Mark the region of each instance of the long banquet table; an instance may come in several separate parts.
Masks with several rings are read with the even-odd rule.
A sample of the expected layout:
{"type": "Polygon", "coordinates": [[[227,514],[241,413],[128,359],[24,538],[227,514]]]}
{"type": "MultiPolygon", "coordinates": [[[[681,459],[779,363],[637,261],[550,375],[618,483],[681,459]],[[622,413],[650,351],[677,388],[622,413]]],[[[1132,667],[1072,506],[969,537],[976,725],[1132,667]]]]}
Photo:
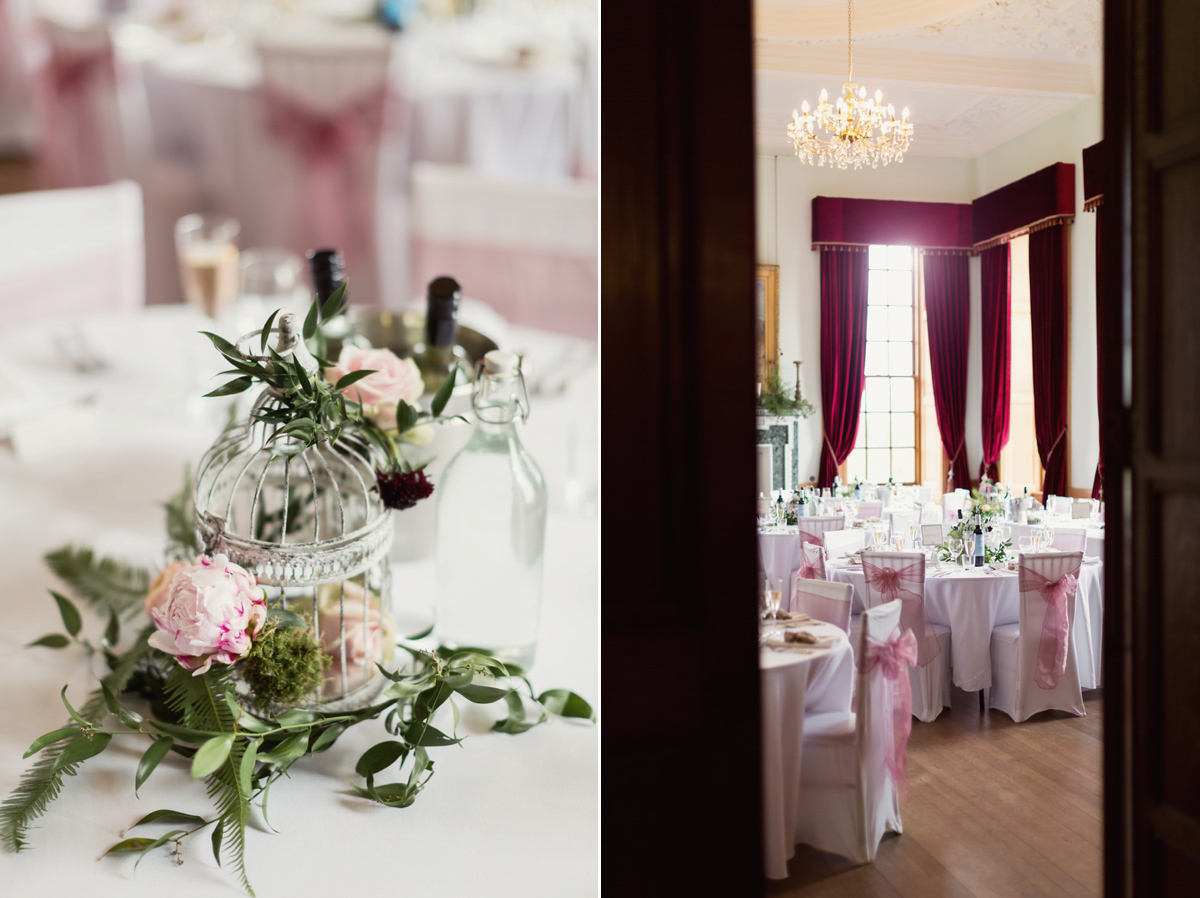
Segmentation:
{"type": "Polygon", "coordinates": [[[760,673],[762,712],[763,843],[765,875],[773,880],[788,877],[787,861],[794,855],[796,810],[799,801],[805,713],[850,712],[855,666],[848,639],[844,633],[832,624],[818,624],[806,627],[816,635],[832,639],[831,647],[806,651],[762,649],[760,653],[760,673]]]}
{"type": "MultiPolygon", "coordinates": [[[[19,405],[21,388],[48,403],[94,397],[90,406],[71,405],[73,434],[52,452],[22,459],[0,441],[0,683],[0,792],[7,796],[29,763],[21,755],[36,737],[65,723],[58,690],[81,702],[103,663],[77,646],[58,650],[23,646],[63,627],[47,588],[60,588],[40,558],[68,541],[149,566],[159,564],[164,543],[162,502],[178,489],[186,465],[194,466],[221,426],[221,399],[213,412],[196,414],[189,402],[206,341],[195,332],[212,324],[186,307],[155,307],[133,315],[46,323],[0,332],[0,420],[19,405]],[[107,370],[91,374],[74,373],[54,343],[77,327],[108,362],[107,370]]],[[[557,720],[516,737],[489,732],[497,707],[469,705],[462,709],[463,746],[430,750],[437,771],[414,805],[401,811],[371,804],[351,792],[359,754],[387,736],[378,722],[354,727],[333,748],[292,768],[291,779],[270,790],[270,833],[256,811],[247,832],[247,867],[260,896],[330,894],[385,889],[413,894],[588,896],[598,894],[598,728],[557,720]]],[[[0,849],[0,893],[16,896],[82,893],[98,896],[162,893],[185,898],[240,893],[231,869],[217,869],[205,832],[184,843],[180,869],[165,850],[148,855],[134,872],[134,855],[98,859],[138,817],[162,807],[205,815],[212,808],[201,784],[190,781],[185,762],[167,759],[134,798],[134,772],[144,743],[114,746],[82,767],[31,833],[34,850],[16,855],[0,849]]],[[[566,687],[598,700],[598,521],[567,512],[562,494],[569,452],[598,410],[595,366],[557,395],[537,395],[521,438],[543,468],[550,496],[540,640],[531,678],[536,688],[566,687]]],[[[394,602],[400,627],[409,633],[429,620],[433,573],[431,559],[393,566],[394,602]]],[[[579,340],[512,326],[511,347],[551,360],[579,340]]],[[[104,623],[85,611],[85,632],[97,639],[104,623]]]]}

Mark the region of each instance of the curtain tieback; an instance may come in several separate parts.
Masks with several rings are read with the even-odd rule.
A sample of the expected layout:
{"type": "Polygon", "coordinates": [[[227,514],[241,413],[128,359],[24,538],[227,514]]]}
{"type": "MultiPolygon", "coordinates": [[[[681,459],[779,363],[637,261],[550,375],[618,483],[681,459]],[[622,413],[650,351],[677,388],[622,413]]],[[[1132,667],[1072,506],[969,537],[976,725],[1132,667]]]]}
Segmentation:
{"type": "Polygon", "coordinates": [[[1046,458],[1048,463],[1054,452],[1062,441],[1066,433],[1067,428],[1063,427],[1060,431],[1056,439],[1047,453],[1046,458]]]}
{"type": "Polygon", "coordinates": [[[822,435],[825,445],[833,459],[836,464],[837,462],[837,454],[830,442],[826,433],[823,431],[822,435]]]}

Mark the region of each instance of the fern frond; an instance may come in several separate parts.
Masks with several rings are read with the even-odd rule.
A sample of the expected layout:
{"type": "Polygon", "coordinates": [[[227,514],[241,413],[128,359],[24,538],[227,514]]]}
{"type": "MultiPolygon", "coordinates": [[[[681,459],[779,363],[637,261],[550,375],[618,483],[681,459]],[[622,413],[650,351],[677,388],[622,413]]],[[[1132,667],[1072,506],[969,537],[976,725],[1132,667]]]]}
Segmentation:
{"type": "Polygon", "coordinates": [[[67,764],[55,770],[54,765],[60,753],[73,740],[69,738],[52,745],[43,750],[34,765],[27,770],[17,786],[0,807],[0,838],[11,851],[18,852],[27,847],[28,830],[32,822],[43,814],[50,802],[58,796],[64,775],[74,775],[79,764],[67,764]]]}
{"type": "Polygon", "coordinates": [[[166,514],[167,554],[171,559],[190,560],[196,557],[201,552],[195,527],[193,497],[193,484],[189,469],[185,468],[183,483],[179,491],[163,504],[166,514]]]}
{"type": "MultiPolygon", "coordinates": [[[[245,831],[250,815],[250,795],[243,793],[238,772],[245,749],[243,740],[235,740],[228,759],[219,769],[206,778],[207,792],[219,816],[222,828],[222,858],[232,860],[245,891],[254,896],[245,868],[245,831]]],[[[177,665],[168,677],[165,689],[165,699],[168,707],[180,714],[184,725],[194,729],[227,732],[235,732],[233,712],[225,701],[224,694],[230,683],[229,674],[212,671],[197,677],[177,665]]]]}
{"type": "Polygon", "coordinates": [[[45,559],[48,565],[59,578],[68,585],[74,594],[88,602],[95,611],[102,612],[113,611],[120,616],[128,617],[140,610],[150,583],[150,575],[147,570],[122,563],[110,558],[95,559],[93,550],[82,547],[66,546],[46,554],[45,559]]]}

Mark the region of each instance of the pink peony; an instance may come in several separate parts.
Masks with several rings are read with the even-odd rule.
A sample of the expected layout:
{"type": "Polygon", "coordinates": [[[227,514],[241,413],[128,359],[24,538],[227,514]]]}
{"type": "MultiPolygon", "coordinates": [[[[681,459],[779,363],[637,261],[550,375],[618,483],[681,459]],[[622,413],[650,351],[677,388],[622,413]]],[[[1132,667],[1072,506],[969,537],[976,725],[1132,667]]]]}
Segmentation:
{"type": "Polygon", "coordinates": [[[266,619],[267,611],[264,594],[253,576],[222,554],[211,558],[205,556],[178,571],[171,582],[167,600],[151,610],[151,616],[159,629],[150,636],[149,643],[152,647],[176,656],[181,666],[197,675],[207,672],[213,662],[232,664],[247,654],[253,637],[266,619]]]}
{"type": "Polygon", "coordinates": [[[397,403],[402,400],[408,403],[416,402],[424,392],[424,384],[419,370],[412,359],[401,359],[388,349],[363,349],[346,344],[342,349],[336,366],[325,369],[325,376],[333,384],[347,374],[361,370],[372,370],[373,373],[345,388],[344,393],[349,400],[361,401],[365,414],[385,429],[395,428],[397,403]]]}
{"type": "Polygon", "coordinates": [[[145,598],[144,607],[147,615],[151,615],[153,609],[162,605],[166,602],[169,596],[171,585],[177,573],[190,566],[188,561],[174,561],[167,565],[157,576],[152,583],[145,598]]]}

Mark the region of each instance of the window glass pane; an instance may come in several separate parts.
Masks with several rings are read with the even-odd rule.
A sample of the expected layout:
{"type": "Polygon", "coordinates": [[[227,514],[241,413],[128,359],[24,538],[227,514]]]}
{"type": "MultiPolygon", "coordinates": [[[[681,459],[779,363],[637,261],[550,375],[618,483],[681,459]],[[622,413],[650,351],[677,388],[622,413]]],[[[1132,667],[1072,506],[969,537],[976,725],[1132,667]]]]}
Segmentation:
{"type": "Polygon", "coordinates": [[[906,412],[915,410],[915,386],[913,380],[905,378],[896,378],[889,381],[891,389],[891,409],[895,412],[906,412]]]}
{"type": "Polygon", "coordinates": [[[869,266],[871,269],[888,267],[889,247],[882,245],[872,245],[869,249],[869,266]]]}
{"type": "Polygon", "coordinates": [[[871,412],[887,411],[890,406],[890,397],[891,391],[889,379],[880,377],[871,377],[866,379],[866,385],[864,393],[864,410],[871,412]]]}
{"type": "Polygon", "coordinates": [[[868,305],[882,305],[888,303],[888,271],[870,271],[868,275],[868,305]]]}
{"type": "Polygon", "coordinates": [[[915,447],[915,415],[912,413],[892,414],[891,446],[896,447],[915,447]]]}
{"type": "Polygon", "coordinates": [[[846,463],[847,481],[852,482],[856,480],[864,479],[866,475],[866,465],[865,450],[861,448],[855,448],[848,457],[846,463]]]}
{"type": "Polygon", "coordinates": [[[891,271],[887,273],[889,288],[889,303],[893,305],[900,305],[911,306],[913,301],[913,279],[911,271],[891,271]]]}
{"type": "MultiPolygon", "coordinates": [[[[912,364],[912,342],[888,343],[890,360],[887,373],[893,376],[909,377],[913,375],[912,364]]],[[[868,353],[870,345],[868,343],[868,353]]]]}
{"type": "MultiPolygon", "coordinates": [[[[887,327],[888,331],[887,339],[894,341],[898,340],[911,341],[913,337],[913,316],[911,306],[904,307],[891,307],[887,309],[888,319],[887,327]]],[[[868,339],[872,339],[869,330],[870,324],[868,318],[868,339]]]]}
{"type": "Polygon", "coordinates": [[[886,376],[889,371],[889,344],[881,342],[867,342],[864,369],[867,377],[875,375],[886,376]]]}
{"type": "Polygon", "coordinates": [[[866,446],[871,448],[880,447],[888,447],[890,443],[889,415],[885,413],[867,413],[866,418],[866,446]]]}
{"type": "Polygon", "coordinates": [[[913,258],[913,253],[911,248],[906,246],[887,246],[888,254],[888,262],[887,267],[896,270],[912,270],[913,258]]]}
{"type": "Polygon", "coordinates": [[[916,481],[915,470],[915,449],[894,449],[892,453],[892,474],[899,483],[911,483],[916,481]]]}
{"type": "Polygon", "coordinates": [[[896,310],[883,306],[869,306],[867,319],[866,336],[867,341],[885,341],[889,339],[889,326],[896,310]]]}
{"type": "Polygon", "coordinates": [[[891,450],[887,449],[866,449],[868,479],[875,483],[885,483],[891,474],[890,461],[891,450]]]}

